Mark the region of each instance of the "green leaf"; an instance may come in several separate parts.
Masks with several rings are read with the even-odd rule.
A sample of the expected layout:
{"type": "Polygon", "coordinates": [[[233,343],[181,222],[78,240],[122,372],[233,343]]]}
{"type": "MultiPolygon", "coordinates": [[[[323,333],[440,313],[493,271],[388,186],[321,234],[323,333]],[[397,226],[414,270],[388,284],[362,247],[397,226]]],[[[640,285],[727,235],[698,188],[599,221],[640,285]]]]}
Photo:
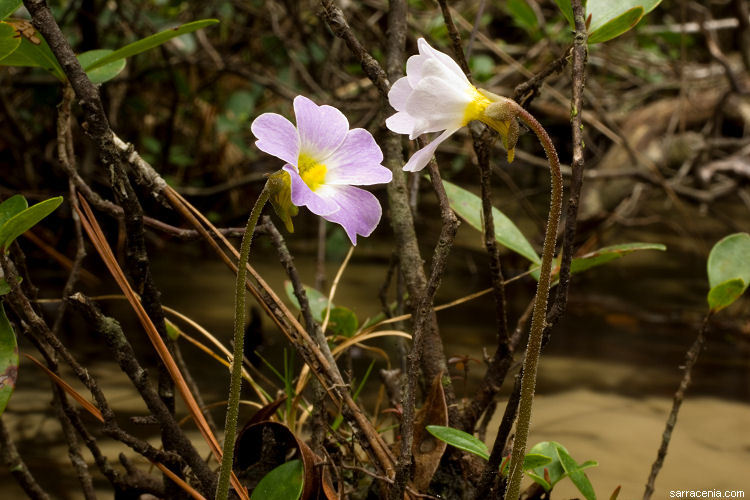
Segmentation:
{"type": "MultiPolygon", "coordinates": [[[[110,63],[91,69],[86,72],[88,77],[93,83],[98,84],[103,83],[115,77],[125,68],[126,64],[125,59],[120,59],[110,63]]],[[[77,57],[82,67],[85,68],[90,66],[96,61],[112,53],[114,50],[104,49],[98,49],[80,53],[77,57]]]]}
{"type": "Polygon", "coordinates": [[[505,5],[508,12],[516,24],[527,32],[531,34],[535,33],[538,28],[538,20],[536,14],[533,9],[526,0],[507,0],[505,5]]]}
{"type": "Polygon", "coordinates": [[[437,438],[455,447],[474,454],[486,460],[489,460],[489,451],[486,445],[480,440],[474,436],[460,430],[449,427],[434,425],[429,425],[425,427],[428,432],[437,438]]]}
{"type": "Polygon", "coordinates": [[[645,13],[643,7],[635,7],[608,21],[597,29],[591,30],[587,42],[591,44],[604,42],[612,39],[628,31],[638,23],[645,13]]]}
{"type": "Polygon", "coordinates": [[[574,23],[574,19],[571,0],[554,0],[563,15],[568,22],[571,28],[574,28],[575,24],[574,23]]]}
{"type": "Polygon", "coordinates": [[[596,496],[593,488],[589,480],[583,470],[562,446],[558,446],[557,451],[557,455],[567,475],[582,494],[586,500],[596,500],[596,496]]]}
{"type": "Polygon", "coordinates": [[[172,340],[177,340],[180,336],[182,332],[180,328],[171,321],[165,317],[165,324],[167,336],[172,340]]]}
{"type": "Polygon", "coordinates": [[[531,472],[526,472],[527,476],[529,477],[535,482],[542,486],[545,491],[548,492],[551,490],[552,486],[550,483],[546,481],[543,477],[538,475],[538,474],[531,472]]]}
{"type": "Polygon", "coordinates": [[[724,238],[715,244],[708,257],[707,268],[710,290],[707,298],[710,308],[716,312],[730,305],[744,293],[750,283],[750,233],[735,233],[724,238]]]}
{"type": "Polygon", "coordinates": [[[9,284],[5,279],[1,278],[0,279],[0,296],[4,295],[10,292],[11,288],[9,284]]]}
{"type": "MultiPolygon", "coordinates": [[[[591,16],[591,21],[589,27],[589,33],[592,35],[598,30],[610,22],[614,21],[633,9],[643,9],[636,21],[660,4],[661,0],[588,0],[585,7],[586,13],[586,17],[591,16]]],[[[595,43],[590,38],[589,43],[595,43]]]]}
{"type": "Polygon", "coordinates": [[[2,227],[8,219],[19,213],[28,207],[27,201],[22,195],[16,194],[0,203],[0,227],[2,227]]]}
{"type": "Polygon", "coordinates": [[[50,72],[61,81],[65,81],[65,76],[62,69],[47,43],[39,32],[37,32],[29,22],[24,20],[15,20],[6,19],[2,24],[6,24],[11,25],[18,34],[21,41],[15,51],[0,60],[0,65],[12,66],[35,67],[40,67],[50,72]]]}
{"type": "Polygon", "coordinates": [[[549,487],[544,489],[548,491],[553,488],[555,484],[565,477],[565,472],[557,454],[558,447],[564,448],[559,443],[552,441],[545,441],[536,444],[529,450],[529,454],[536,454],[548,457],[551,457],[551,461],[547,464],[534,468],[531,473],[527,473],[531,478],[544,487],[546,482],[549,487]],[[550,481],[544,480],[545,475],[544,470],[548,470],[550,481]],[[540,478],[544,483],[539,481],[540,478]]]}
{"type": "Polygon", "coordinates": [[[3,413],[11,396],[14,389],[17,377],[19,362],[18,348],[15,334],[5,313],[2,303],[0,303],[0,416],[3,413]]]}
{"type": "Polygon", "coordinates": [[[94,61],[88,66],[83,69],[88,72],[121,59],[125,59],[159,46],[174,38],[220,22],[216,19],[205,19],[184,24],[180,26],[157,33],[127,45],[114,51],[109,54],[94,61]]]}
{"type": "MultiPolygon", "coordinates": [[[[539,264],[541,260],[529,242],[513,222],[501,212],[493,207],[492,211],[493,217],[495,234],[497,242],[521,255],[534,263],[539,264]]],[[[471,226],[478,230],[483,232],[482,217],[481,199],[475,195],[445,180],[443,182],[452,209],[471,226]]]]}
{"type": "Polygon", "coordinates": [[[22,2],[21,0],[0,0],[0,19],[4,19],[14,13],[18,9],[22,2]]]}
{"type": "MultiPolygon", "coordinates": [[[[326,296],[317,290],[306,285],[303,285],[313,317],[316,321],[321,322],[329,301],[326,296]]],[[[294,289],[292,283],[289,281],[285,281],[285,289],[287,296],[294,306],[300,309],[300,306],[294,293],[294,289]]]]}
{"type": "Polygon", "coordinates": [[[736,301],[744,292],[747,288],[747,284],[737,277],[720,284],[710,289],[707,298],[708,304],[710,309],[717,312],[727,307],[736,301]]]}
{"type": "Polygon", "coordinates": [[[12,242],[19,236],[35,225],[44,218],[55,210],[63,201],[63,197],[55,197],[36,204],[18,213],[7,220],[0,228],[0,251],[7,250],[12,242]]]}
{"type": "Polygon", "coordinates": [[[3,59],[13,53],[17,49],[21,42],[20,38],[16,36],[16,31],[12,26],[6,23],[0,23],[0,64],[3,59]]]}
{"type": "Polygon", "coordinates": [[[627,243],[614,245],[601,248],[578,258],[573,258],[571,264],[571,274],[583,272],[593,267],[599,266],[633,252],[644,250],[655,250],[666,251],[666,245],[655,243],[632,242],[634,243],[627,243]]]}
{"type": "Polygon", "coordinates": [[[349,309],[344,307],[337,306],[331,309],[328,328],[332,333],[343,336],[350,337],[358,330],[358,320],[354,312],[349,309]]]}
{"type": "Polygon", "coordinates": [[[256,486],[251,495],[251,500],[295,500],[299,499],[303,490],[304,476],[303,464],[301,460],[295,459],[278,466],[265,475],[256,486]]]}
{"type": "Polygon", "coordinates": [[[532,453],[526,455],[524,459],[523,470],[527,470],[534,469],[545,466],[551,462],[552,458],[544,455],[533,453],[535,454],[530,454],[532,453]]]}

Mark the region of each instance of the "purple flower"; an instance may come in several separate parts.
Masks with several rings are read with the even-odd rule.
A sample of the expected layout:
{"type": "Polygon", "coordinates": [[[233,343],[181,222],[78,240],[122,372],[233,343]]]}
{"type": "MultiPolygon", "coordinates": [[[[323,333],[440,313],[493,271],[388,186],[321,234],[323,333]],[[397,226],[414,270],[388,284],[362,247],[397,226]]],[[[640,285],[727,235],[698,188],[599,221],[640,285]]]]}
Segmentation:
{"type": "Polygon", "coordinates": [[[371,134],[366,130],[359,128],[349,130],[348,119],[337,109],[327,105],[319,106],[305,96],[297,96],[293,101],[297,127],[280,115],[273,113],[265,113],[256,118],[251,125],[252,133],[257,137],[256,145],[260,150],[284,160],[284,181],[290,188],[291,203],[297,206],[304,206],[327,220],[341,225],[355,246],[357,235],[369,236],[377,225],[383,212],[375,195],[352,185],[368,185],[391,182],[392,172],[382,165],[383,155],[371,134]]]}

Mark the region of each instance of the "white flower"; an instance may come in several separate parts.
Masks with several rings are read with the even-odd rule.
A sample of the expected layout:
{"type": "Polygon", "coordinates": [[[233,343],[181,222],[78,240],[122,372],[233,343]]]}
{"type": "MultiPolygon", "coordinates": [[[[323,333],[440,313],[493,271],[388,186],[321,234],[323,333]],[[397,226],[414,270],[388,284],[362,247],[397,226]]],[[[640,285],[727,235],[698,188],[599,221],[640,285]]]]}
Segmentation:
{"type": "Polygon", "coordinates": [[[425,147],[414,154],[403,168],[407,171],[419,171],[425,167],[439,145],[459,129],[473,120],[480,120],[491,126],[500,133],[508,151],[509,160],[512,161],[513,149],[517,135],[514,119],[502,120],[493,119],[485,114],[486,108],[501,97],[479,90],[471,84],[457,63],[447,55],[432,47],[422,37],[418,41],[419,54],[411,56],[406,63],[406,75],[395,82],[388,94],[389,102],[397,112],[386,120],[387,127],[396,133],[408,134],[411,140],[425,133],[444,131],[425,147]]]}

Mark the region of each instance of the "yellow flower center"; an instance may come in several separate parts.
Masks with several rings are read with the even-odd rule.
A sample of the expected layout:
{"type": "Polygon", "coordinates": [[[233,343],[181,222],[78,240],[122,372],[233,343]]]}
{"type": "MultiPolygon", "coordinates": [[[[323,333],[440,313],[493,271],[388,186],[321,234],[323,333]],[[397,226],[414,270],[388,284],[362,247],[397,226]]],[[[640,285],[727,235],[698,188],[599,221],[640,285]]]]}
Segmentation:
{"type": "Polygon", "coordinates": [[[479,92],[474,86],[470,86],[469,92],[471,99],[465,110],[462,125],[463,127],[473,120],[483,120],[486,108],[491,104],[490,100],[479,92]]]}
{"type": "Polygon", "coordinates": [[[319,186],[325,183],[325,178],[327,170],[326,166],[324,164],[318,163],[311,157],[304,153],[300,153],[298,157],[298,165],[297,165],[301,178],[312,191],[316,191],[319,186]]]}

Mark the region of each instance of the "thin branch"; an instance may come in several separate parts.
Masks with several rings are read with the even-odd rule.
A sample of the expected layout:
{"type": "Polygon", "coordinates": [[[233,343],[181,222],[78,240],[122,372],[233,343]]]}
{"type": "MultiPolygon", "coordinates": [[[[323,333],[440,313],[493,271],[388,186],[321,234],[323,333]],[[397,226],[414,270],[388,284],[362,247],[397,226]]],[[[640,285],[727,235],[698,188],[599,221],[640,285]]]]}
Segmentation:
{"type": "Polygon", "coordinates": [[[2,419],[0,417],[0,457],[8,469],[27,495],[33,500],[50,500],[51,497],[43,490],[29,470],[19,453],[12,438],[8,432],[2,419]]]}
{"type": "Polygon", "coordinates": [[[685,358],[683,365],[683,376],[673,398],[673,404],[665,426],[660,447],[657,453],[657,457],[652,466],[643,497],[644,500],[649,500],[653,493],[655,480],[663,464],[677,419],[678,414],[686,392],[690,385],[692,371],[704,344],[709,328],[709,322],[712,315],[710,311],[706,316],[695,340],[687,352],[685,358]]]}

